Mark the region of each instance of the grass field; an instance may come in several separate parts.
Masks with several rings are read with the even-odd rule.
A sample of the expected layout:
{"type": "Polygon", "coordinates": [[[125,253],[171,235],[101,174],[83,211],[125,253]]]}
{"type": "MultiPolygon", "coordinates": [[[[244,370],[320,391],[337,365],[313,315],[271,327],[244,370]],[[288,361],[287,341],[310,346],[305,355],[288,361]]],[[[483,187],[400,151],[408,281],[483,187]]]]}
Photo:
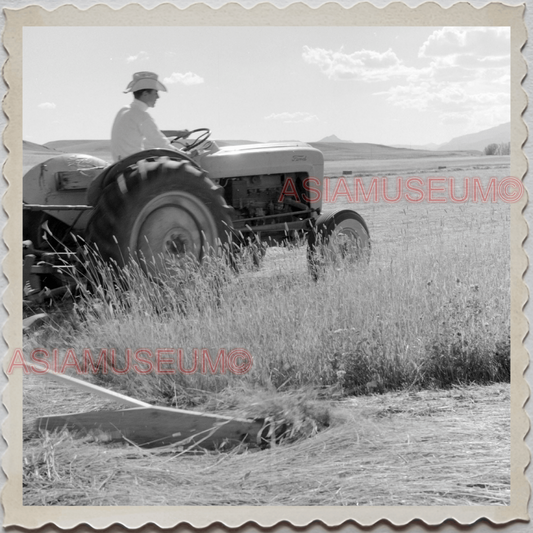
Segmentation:
{"type": "Polygon", "coordinates": [[[466,155],[445,156],[437,152],[431,157],[376,159],[365,158],[359,159],[348,159],[340,161],[325,161],[325,176],[332,177],[344,176],[347,170],[354,176],[385,176],[390,175],[395,176],[402,175],[406,177],[415,175],[420,172],[424,173],[431,172],[436,176],[448,175],[455,172],[460,172],[466,169],[485,171],[490,170],[504,171],[509,168],[510,162],[509,156],[485,156],[485,157],[466,155]]]}
{"type": "MultiPolygon", "coordinates": [[[[132,273],[137,289],[129,291],[127,306],[119,293],[110,308],[92,299],[63,314],[51,315],[44,326],[25,335],[25,349],[114,349],[121,355],[129,348],[182,348],[187,355],[195,348],[209,348],[214,356],[219,349],[245,348],[253,357],[253,368],[245,375],[112,375],[90,377],[110,388],[153,403],[253,416],[273,404],[289,411],[301,403],[326,407],[332,422],[316,436],[263,452],[241,449],[232,452],[180,458],[119,446],[114,448],[87,439],[73,441],[70,435],[38,436],[29,429],[36,416],[102,408],[104,404],[29,375],[25,380],[25,505],[243,505],[505,505],[510,502],[509,431],[510,298],[509,293],[509,204],[501,203],[374,202],[353,204],[345,197],[323,209],[350,208],[359,212],[368,224],[372,240],[372,256],[367,266],[341,265],[326,271],[317,283],[308,276],[304,248],[270,248],[259,272],[251,269],[239,276],[224,268],[189,272],[185,285],[172,280],[156,289],[132,273]]],[[[402,176],[415,166],[422,180],[434,176],[452,176],[459,182],[477,176],[484,185],[491,178],[509,175],[504,159],[487,168],[487,158],[478,158],[458,170],[459,160],[451,159],[436,172],[410,160],[395,163],[394,176],[402,176]]],[[[387,169],[377,161],[369,172],[387,169]]],[[[396,182],[391,179],[388,192],[393,195],[396,182]]]]}

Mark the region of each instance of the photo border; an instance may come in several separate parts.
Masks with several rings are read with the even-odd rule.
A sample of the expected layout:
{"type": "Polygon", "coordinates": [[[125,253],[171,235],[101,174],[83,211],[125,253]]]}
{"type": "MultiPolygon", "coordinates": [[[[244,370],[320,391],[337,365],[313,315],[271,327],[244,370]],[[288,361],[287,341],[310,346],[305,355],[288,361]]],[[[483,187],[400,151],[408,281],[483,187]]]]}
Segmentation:
{"type": "MultiPolygon", "coordinates": [[[[83,10],[71,5],[48,11],[39,6],[30,6],[17,10],[5,9],[6,23],[3,43],[9,55],[3,74],[9,90],[2,105],[9,121],[4,134],[4,143],[10,154],[3,170],[9,186],[2,202],[9,219],[4,231],[4,239],[9,251],[3,267],[10,284],[4,296],[4,305],[10,315],[3,331],[9,350],[4,359],[4,371],[14,349],[22,347],[22,280],[21,275],[22,239],[22,79],[22,30],[24,26],[155,26],[191,25],[242,26],[256,25],[373,26],[511,26],[511,175],[523,179],[528,167],[522,148],[528,134],[522,116],[528,101],[520,83],[526,75],[526,64],[520,52],[527,39],[523,18],[525,7],[493,4],[478,8],[464,2],[445,8],[433,3],[423,4],[414,9],[396,1],[381,9],[366,3],[347,8],[332,3],[313,9],[304,4],[292,4],[281,10],[271,4],[261,4],[247,10],[238,4],[227,4],[217,9],[199,3],[183,9],[167,3],[150,9],[130,4],[117,11],[103,4],[83,10]]],[[[19,368],[11,375],[2,399],[9,413],[2,430],[9,447],[2,462],[8,480],[2,495],[5,514],[4,524],[35,528],[51,523],[65,529],[84,523],[99,529],[118,523],[133,529],[151,522],[165,528],[186,523],[198,528],[218,522],[232,528],[252,521],[266,528],[285,521],[300,528],[318,520],[329,526],[339,525],[350,520],[366,527],[384,519],[395,525],[407,524],[416,519],[433,526],[451,518],[461,524],[471,524],[482,517],[498,524],[529,519],[527,508],[530,490],[524,471],[529,462],[529,454],[524,438],[529,428],[529,420],[523,408],[530,392],[524,377],[529,360],[523,341],[529,329],[523,310],[527,300],[527,290],[523,277],[528,261],[522,245],[529,231],[522,213],[528,200],[525,195],[519,202],[511,205],[511,344],[512,350],[511,391],[511,504],[506,506],[390,507],[256,507],[252,506],[226,507],[38,507],[22,505],[22,372],[19,368]]]]}

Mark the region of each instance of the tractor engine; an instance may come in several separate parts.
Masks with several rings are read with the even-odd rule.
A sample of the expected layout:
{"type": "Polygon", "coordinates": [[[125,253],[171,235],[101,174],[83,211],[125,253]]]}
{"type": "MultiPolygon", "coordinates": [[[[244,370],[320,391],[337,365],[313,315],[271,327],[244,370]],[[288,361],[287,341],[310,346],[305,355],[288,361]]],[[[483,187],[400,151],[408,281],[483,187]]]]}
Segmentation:
{"type": "MultiPolygon", "coordinates": [[[[290,175],[282,174],[249,176],[234,178],[222,178],[219,183],[224,189],[225,201],[234,208],[236,213],[235,222],[241,219],[257,218],[259,220],[247,221],[249,226],[262,225],[266,222],[260,218],[268,216],[269,223],[277,222],[275,215],[285,215],[297,210],[306,209],[310,206],[304,200],[304,195],[303,180],[307,177],[307,173],[297,173],[290,175]],[[293,195],[296,190],[298,199],[293,195]],[[292,183],[286,183],[289,178],[292,183]]],[[[284,216],[283,221],[290,221],[290,217],[284,216]]]]}
{"type": "Polygon", "coordinates": [[[214,143],[199,157],[199,164],[213,182],[223,187],[225,201],[235,210],[232,216],[234,229],[242,233],[256,232],[261,233],[262,238],[268,235],[274,239],[278,237],[282,238],[290,232],[308,229],[310,220],[320,212],[322,205],[321,193],[323,180],[324,160],[321,152],[305,143],[291,142],[219,146],[214,143]]]}

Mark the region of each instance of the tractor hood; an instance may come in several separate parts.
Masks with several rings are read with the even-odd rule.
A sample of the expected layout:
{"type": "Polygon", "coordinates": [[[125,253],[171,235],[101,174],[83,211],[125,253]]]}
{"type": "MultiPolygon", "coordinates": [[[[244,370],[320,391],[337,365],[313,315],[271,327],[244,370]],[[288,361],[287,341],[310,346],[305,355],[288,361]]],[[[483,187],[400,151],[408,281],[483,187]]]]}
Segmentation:
{"type": "Polygon", "coordinates": [[[324,167],[324,161],[322,153],[318,150],[303,142],[282,142],[278,143],[250,144],[243,145],[220,147],[216,151],[204,152],[200,157],[199,163],[202,168],[208,172],[210,178],[214,179],[260,175],[281,174],[300,172],[306,172],[308,176],[316,178],[322,182],[324,167]]]}

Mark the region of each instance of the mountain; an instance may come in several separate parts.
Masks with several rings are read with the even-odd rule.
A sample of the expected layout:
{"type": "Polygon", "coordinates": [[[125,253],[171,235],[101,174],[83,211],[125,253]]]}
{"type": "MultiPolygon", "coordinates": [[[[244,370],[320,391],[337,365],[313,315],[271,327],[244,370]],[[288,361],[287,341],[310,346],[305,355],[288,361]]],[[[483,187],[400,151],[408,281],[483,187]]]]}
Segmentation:
{"type": "Polygon", "coordinates": [[[444,153],[440,151],[428,150],[416,150],[369,143],[337,142],[311,142],[309,144],[323,153],[325,161],[360,160],[358,159],[369,160],[410,159],[451,156],[481,155],[480,151],[451,151],[444,153]]]}
{"type": "Polygon", "coordinates": [[[353,141],[348,141],[340,139],[335,135],[330,135],[317,142],[322,143],[353,143],[353,141]]]}
{"type": "Polygon", "coordinates": [[[448,142],[440,145],[438,148],[439,151],[460,150],[478,150],[483,151],[486,146],[492,143],[500,144],[510,142],[511,133],[510,132],[510,122],[474,133],[461,136],[454,138],[448,142]]]}

